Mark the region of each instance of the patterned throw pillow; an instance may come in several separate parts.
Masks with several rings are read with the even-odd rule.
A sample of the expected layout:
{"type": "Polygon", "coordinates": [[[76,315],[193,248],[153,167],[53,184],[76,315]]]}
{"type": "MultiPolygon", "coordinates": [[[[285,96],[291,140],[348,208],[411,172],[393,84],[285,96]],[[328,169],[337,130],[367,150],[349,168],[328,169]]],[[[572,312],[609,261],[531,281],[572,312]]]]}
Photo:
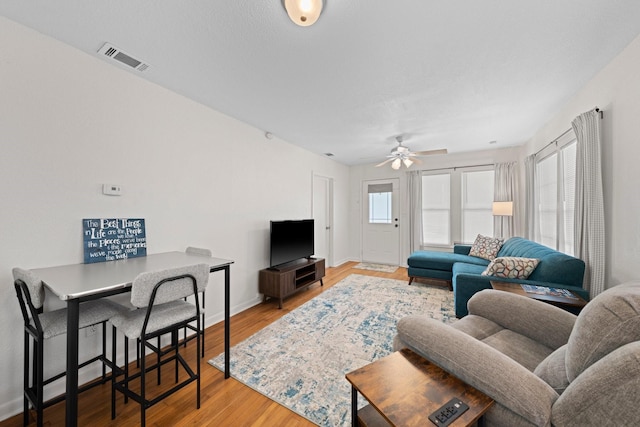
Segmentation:
{"type": "Polygon", "coordinates": [[[498,257],[493,260],[482,274],[483,275],[495,276],[499,277],[521,279],[527,279],[537,266],[539,262],[538,259],[519,257],[498,257]]]}
{"type": "Polygon", "coordinates": [[[478,257],[492,261],[491,260],[495,259],[498,253],[504,242],[504,239],[498,238],[489,237],[478,234],[478,235],[471,248],[469,255],[478,257]]]}

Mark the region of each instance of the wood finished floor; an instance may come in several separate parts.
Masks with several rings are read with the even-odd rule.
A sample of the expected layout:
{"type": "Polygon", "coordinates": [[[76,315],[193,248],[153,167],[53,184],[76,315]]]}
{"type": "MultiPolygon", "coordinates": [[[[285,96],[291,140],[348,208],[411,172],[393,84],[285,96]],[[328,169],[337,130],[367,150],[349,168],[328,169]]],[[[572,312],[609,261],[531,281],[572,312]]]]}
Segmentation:
{"type": "MultiPolygon", "coordinates": [[[[147,426],[285,426],[290,427],[315,425],[309,421],[267,398],[232,378],[225,380],[222,372],[208,365],[207,361],[223,352],[223,324],[219,323],[206,329],[205,357],[201,361],[201,408],[197,411],[195,400],[195,385],[190,385],[147,410],[147,426]]],[[[406,268],[399,268],[395,273],[384,273],[353,268],[358,263],[350,262],[337,267],[327,269],[323,287],[318,283],[285,300],[282,310],[277,309],[277,303],[272,301],[255,306],[231,318],[231,346],[235,345],[351,274],[361,274],[392,279],[407,280],[406,268]]],[[[80,395],[78,425],[83,426],[136,426],[140,424],[140,406],[132,401],[125,405],[121,395],[117,394],[117,417],[113,422],[110,417],[110,383],[94,388],[80,395]]],[[[64,426],[65,411],[64,402],[46,409],[44,413],[44,426],[64,426]]],[[[0,422],[0,427],[22,427],[22,414],[0,422]]],[[[196,347],[192,340],[184,353],[189,363],[194,360],[196,347]]],[[[163,378],[171,379],[171,367],[164,365],[163,378]]],[[[153,391],[154,383],[149,382],[149,386],[153,391]]],[[[36,425],[32,417],[30,425],[36,425]]]]}

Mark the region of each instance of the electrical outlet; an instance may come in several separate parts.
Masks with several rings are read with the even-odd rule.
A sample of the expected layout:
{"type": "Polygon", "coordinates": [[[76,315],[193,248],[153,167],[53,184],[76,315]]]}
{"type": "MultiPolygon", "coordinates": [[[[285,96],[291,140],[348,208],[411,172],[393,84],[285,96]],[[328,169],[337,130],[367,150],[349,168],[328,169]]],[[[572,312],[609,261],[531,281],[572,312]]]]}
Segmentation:
{"type": "Polygon", "coordinates": [[[92,336],[96,334],[98,325],[92,325],[90,326],[85,328],[86,337],[92,336]]]}

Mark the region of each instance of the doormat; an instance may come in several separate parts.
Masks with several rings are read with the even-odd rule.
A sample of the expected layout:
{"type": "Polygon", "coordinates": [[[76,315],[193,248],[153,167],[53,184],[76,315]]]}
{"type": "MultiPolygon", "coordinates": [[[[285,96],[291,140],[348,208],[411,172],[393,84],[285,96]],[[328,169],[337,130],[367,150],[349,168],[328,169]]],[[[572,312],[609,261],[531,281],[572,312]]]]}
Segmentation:
{"type": "Polygon", "coordinates": [[[353,268],[360,269],[374,271],[389,273],[393,273],[399,268],[396,266],[383,264],[369,263],[363,262],[358,264],[353,268]]]}

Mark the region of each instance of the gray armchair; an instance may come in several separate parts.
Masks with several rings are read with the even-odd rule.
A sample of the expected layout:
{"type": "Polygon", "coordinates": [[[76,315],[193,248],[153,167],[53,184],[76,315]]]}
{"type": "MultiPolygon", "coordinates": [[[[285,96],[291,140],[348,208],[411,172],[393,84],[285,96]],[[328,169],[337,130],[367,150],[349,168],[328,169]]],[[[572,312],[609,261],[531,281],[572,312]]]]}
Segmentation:
{"type": "Polygon", "coordinates": [[[495,290],[484,290],[474,295],[468,302],[469,315],[449,326],[425,316],[408,316],[399,321],[393,347],[397,350],[406,346],[494,399],[496,403],[485,415],[486,426],[565,426],[640,425],[640,281],[616,286],[597,296],[576,316],[553,306],[522,296],[495,290]]]}

